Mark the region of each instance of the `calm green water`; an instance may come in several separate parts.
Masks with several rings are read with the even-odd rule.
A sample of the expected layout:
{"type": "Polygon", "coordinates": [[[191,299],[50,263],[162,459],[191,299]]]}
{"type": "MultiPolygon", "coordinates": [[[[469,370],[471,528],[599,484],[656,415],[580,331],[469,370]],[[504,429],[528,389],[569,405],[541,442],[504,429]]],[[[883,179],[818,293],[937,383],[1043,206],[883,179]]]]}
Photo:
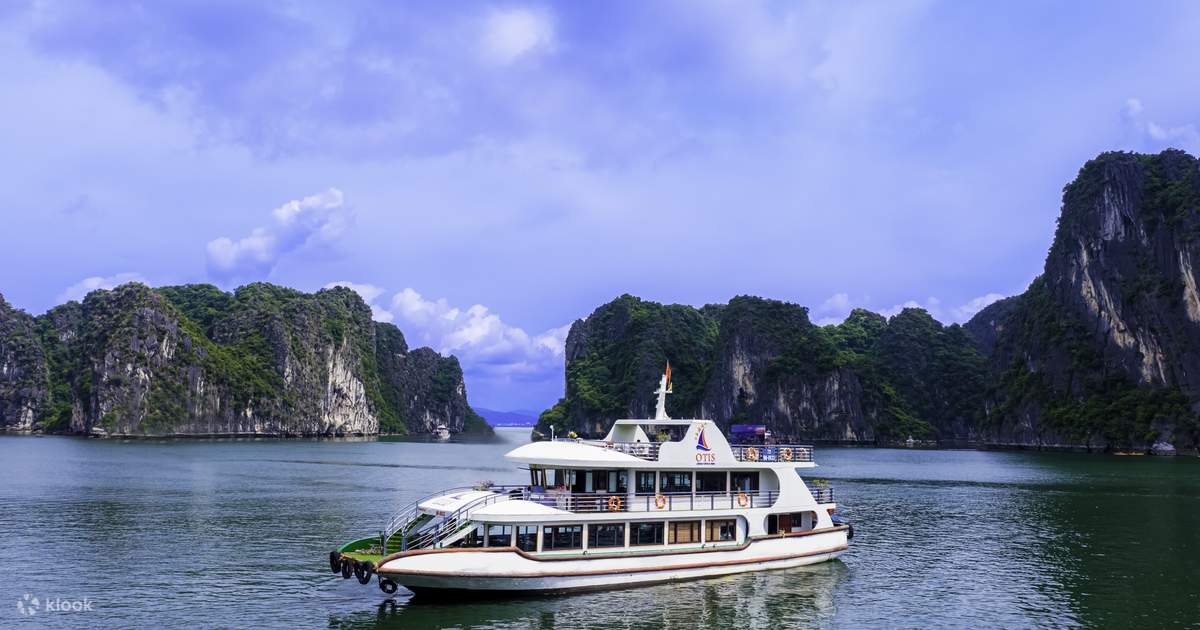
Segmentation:
{"type": "Polygon", "coordinates": [[[844,514],[856,521],[856,539],[842,560],[806,568],[604,593],[448,605],[413,602],[402,591],[387,604],[379,589],[329,574],[325,554],[337,543],[374,532],[395,508],[430,490],[482,481],[522,482],[521,472],[505,464],[502,454],[527,436],[527,430],[505,430],[502,444],[439,444],[372,441],[213,441],[119,442],[56,437],[0,436],[0,626],[111,627],[489,627],[493,628],[940,627],[1006,626],[1200,627],[1200,460],[954,451],[817,449],[818,475],[832,479],[844,514]],[[90,600],[92,611],[20,613],[15,604],[26,592],[45,600],[90,600]]]}

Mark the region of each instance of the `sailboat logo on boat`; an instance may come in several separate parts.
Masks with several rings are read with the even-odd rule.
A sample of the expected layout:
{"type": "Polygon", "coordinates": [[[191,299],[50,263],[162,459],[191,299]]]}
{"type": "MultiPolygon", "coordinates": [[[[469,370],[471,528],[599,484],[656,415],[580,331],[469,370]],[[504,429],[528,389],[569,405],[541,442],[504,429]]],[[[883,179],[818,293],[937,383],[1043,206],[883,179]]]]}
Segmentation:
{"type": "Polygon", "coordinates": [[[716,455],[712,452],[704,432],[703,426],[699,431],[696,446],[697,452],[695,456],[696,463],[701,465],[708,464],[716,464],[716,455]]]}

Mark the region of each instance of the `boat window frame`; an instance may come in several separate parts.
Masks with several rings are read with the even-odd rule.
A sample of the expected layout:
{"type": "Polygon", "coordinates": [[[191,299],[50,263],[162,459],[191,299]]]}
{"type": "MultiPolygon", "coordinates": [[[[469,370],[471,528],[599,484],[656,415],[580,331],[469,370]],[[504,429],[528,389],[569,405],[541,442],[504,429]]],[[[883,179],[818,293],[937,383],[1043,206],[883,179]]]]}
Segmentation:
{"type": "Polygon", "coordinates": [[[738,519],[735,517],[723,518],[705,519],[704,530],[704,542],[736,542],[738,538],[738,519]],[[719,527],[726,525],[727,523],[732,529],[732,533],[730,538],[721,538],[719,528],[717,537],[712,537],[714,524],[719,527]]]}
{"type": "Polygon", "coordinates": [[[704,470],[695,472],[695,488],[697,493],[728,493],[730,485],[730,476],[729,471],[704,470]],[[709,489],[701,488],[701,479],[705,477],[720,477],[720,489],[709,489]]]}
{"type": "Polygon", "coordinates": [[[666,538],[666,521],[632,521],[627,524],[629,528],[628,533],[629,547],[638,547],[659,546],[663,545],[666,538]],[[645,525],[655,527],[657,531],[657,540],[650,542],[640,542],[640,537],[638,538],[639,542],[635,542],[635,529],[645,525]]]}
{"type": "Polygon", "coordinates": [[[508,547],[513,545],[513,535],[515,531],[515,527],[511,524],[499,523],[485,523],[483,529],[484,529],[483,542],[483,547],[508,547]],[[508,529],[507,540],[504,544],[493,544],[492,539],[496,535],[492,533],[492,527],[498,527],[502,529],[508,529]]]}
{"type": "Polygon", "coordinates": [[[601,523],[588,523],[587,549],[591,549],[595,548],[602,549],[622,548],[626,546],[626,538],[625,534],[626,522],[603,522],[601,523]],[[599,538],[597,529],[602,528],[618,528],[619,530],[615,540],[615,544],[596,544],[599,538]]]}
{"type": "Polygon", "coordinates": [[[538,551],[538,535],[542,526],[535,524],[527,524],[525,525],[516,525],[514,531],[514,545],[520,550],[528,552],[534,552],[538,551]],[[529,549],[522,545],[522,535],[528,536],[532,536],[532,545],[529,549]],[[532,532],[526,532],[523,534],[521,530],[529,530],[530,528],[532,532]]]}
{"type": "Polygon", "coordinates": [[[635,473],[635,484],[634,488],[636,496],[651,496],[657,493],[657,471],[636,470],[635,473]],[[643,485],[644,480],[648,480],[648,485],[643,485]]]}
{"type": "Polygon", "coordinates": [[[694,471],[665,470],[661,472],[659,476],[659,489],[661,494],[691,494],[694,487],[694,471]],[[686,487],[672,482],[685,478],[687,481],[686,487]],[[671,478],[676,476],[676,480],[671,478]]]}
{"type": "Polygon", "coordinates": [[[762,486],[761,471],[753,470],[755,471],[730,471],[730,478],[729,483],[731,491],[740,492],[758,492],[762,486]],[[748,487],[744,487],[737,482],[741,481],[738,477],[749,480],[748,487]]]}
{"type": "Polygon", "coordinates": [[[543,534],[542,551],[572,551],[584,549],[584,534],[585,528],[583,523],[574,523],[570,524],[565,524],[543,525],[543,534]],[[555,546],[555,533],[549,530],[566,529],[568,528],[578,528],[578,546],[564,547],[555,546]]]}
{"type": "Polygon", "coordinates": [[[667,544],[693,544],[702,543],[702,523],[701,519],[689,519],[685,520],[668,521],[667,525],[667,544]],[[691,535],[690,540],[682,541],[678,540],[677,533],[680,527],[687,525],[691,535]]]}

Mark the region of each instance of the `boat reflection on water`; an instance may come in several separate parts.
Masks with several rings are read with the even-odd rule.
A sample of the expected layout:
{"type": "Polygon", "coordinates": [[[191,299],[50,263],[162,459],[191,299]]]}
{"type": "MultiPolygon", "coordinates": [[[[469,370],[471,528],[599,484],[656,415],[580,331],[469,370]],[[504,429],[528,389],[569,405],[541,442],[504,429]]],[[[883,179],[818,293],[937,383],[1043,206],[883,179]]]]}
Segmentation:
{"type": "Polygon", "coordinates": [[[789,628],[830,626],[836,611],[835,594],[846,582],[851,572],[841,560],[776,571],[765,571],[694,581],[570,595],[543,595],[465,601],[461,603],[432,601],[408,596],[395,596],[359,613],[329,617],[330,628],[508,627],[535,628],[614,627],[663,628],[701,627],[770,627],[789,628]]]}

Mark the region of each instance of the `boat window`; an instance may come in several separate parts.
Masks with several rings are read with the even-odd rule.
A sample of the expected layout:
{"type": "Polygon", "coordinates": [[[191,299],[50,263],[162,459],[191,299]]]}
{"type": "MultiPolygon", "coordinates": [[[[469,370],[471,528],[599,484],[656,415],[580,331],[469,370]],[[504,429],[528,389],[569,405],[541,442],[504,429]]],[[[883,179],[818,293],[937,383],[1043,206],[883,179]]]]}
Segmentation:
{"type": "MultiPolygon", "coordinates": [[[[810,530],[814,528],[817,520],[816,513],[809,511],[810,512],[793,513],[789,515],[790,519],[790,532],[796,532],[810,530]]],[[[782,515],[780,521],[781,525],[780,529],[786,531],[782,526],[783,520],[782,515]]]]}
{"type": "Polygon", "coordinates": [[[759,472],[735,472],[731,473],[731,483],[734,490],[745,492],[757,492],[759,489],[759,472]]]}
{"type": "Polygon", "coordinates": [[[626,493],[628,488],[627,471],[623,470],[594,470],[587,472],[590,476],[589,480],[590,486],[585,485],[582,491],[589,492],[626,493]]]}
{"type": "Polygon", "coordinates": [[[592,478],[591,471],[577,470],[570,471],[571,482],[569,487],[572,492],[576,493],[591,492],[589,487],[592,478]]]}
{"type": "Polygon", "coordinates": [[[700,521],[673,521],[668,524],[669,537],[667,541],[671,544],[682,543],[693,543],[700,542],[700,521]]]}
{"type": "Polygon", "coordinates": [[[644,424],[639,425],[652,442],[677,442],[683,440],[691,426],[689,425],[665,425],[644,424]]]}
{"type": "Polygon", "coordinates": [[[609,547],[623,547],[625,544],[625,528],[624,523],[619,523],[615,524],[590,524],[588,527],[588,548],[609,547]]]}
{"type": "Polygon", "coordinates": [[[487,547],[507,547],[511,545],[512,525],[500,525],[492,524],[487,526],[487,547]]]}
{"type": "Polygon", "coordinates": [[[523,525],[517,527],[516,546],[522,550],[532,552],[537,550],[537,532],[538,526],[534,525],[523,525]]]}
{"type": "Polygon", "coordinates": [[[624,470],[608,471],[608,491],[616,493],[627,493],[628,489],[628,473],[624,470]]]}
{"type": "Polygon", "coordinates": [[[698,492],[726,492],[727,473],[723,471],[718,472],[712,471],[706,471],[702,472],[697,472],[696,486],[698,492]]]}
{"type": "Polygon", "coordinates": [[[660,474],[660,488],[663,493],[691,493],[692,472],[683,472],[665,471],[660,474]]]}
{"type": "Polygon", "coordinates": [[[576,471],[561,469],[554,469],[551,484],[552,487],[561,488],[571,487],[576,481],[576,471]]]}
{"type": "Polygon", "coordinates": [[[563,526],[545,526],[543,534],[543,551],[569,549],[582,549],[582,525],[565,525],[563,526]]]}
{"type": "Polygon", "coordinates": [[[663,543],[664,524],[661,522],[635,522],[630,524],[630,546],[647,545],[659,545],[663,543]]]}
{"type": "Polygon", "coordinates": [[[706,532],[705,539],[707,542],[728,541],[736,540],[736,535],[737,531],[735,519],[723,519],[719,520],[706,520],[706,532]]]}
{"type": "Polygon", "coordinates": [[[638,471],[636,474],[636,492],[639,494],[653,494],[656,492],[655,485],[655,471],[638,471]]]}

